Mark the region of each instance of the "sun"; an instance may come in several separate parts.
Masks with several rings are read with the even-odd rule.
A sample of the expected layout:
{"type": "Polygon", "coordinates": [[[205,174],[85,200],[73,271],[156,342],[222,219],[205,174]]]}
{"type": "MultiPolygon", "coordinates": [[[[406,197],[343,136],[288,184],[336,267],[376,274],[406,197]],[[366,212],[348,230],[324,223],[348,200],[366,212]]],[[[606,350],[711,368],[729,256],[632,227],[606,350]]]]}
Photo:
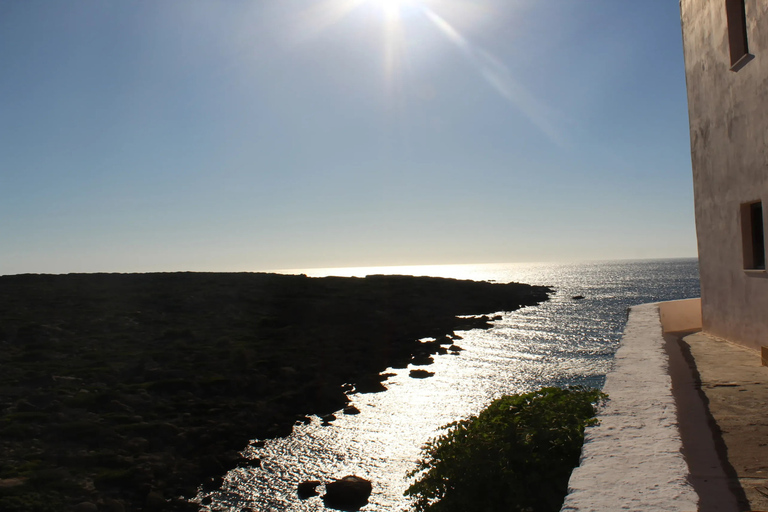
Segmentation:
{"type": "Polygon", "coordinates": [[[400,11],[401,8],[406,7],[413,4],[416,0],[370,0],[372,3],[377,4],[387,13],[394,13],[400,11]]]}
{"type": "Polygon", "coordinates": [[[385,7],[397,7],[410,3],[410,1],[408,0],[371,0],[378,4],[385,7]]]}

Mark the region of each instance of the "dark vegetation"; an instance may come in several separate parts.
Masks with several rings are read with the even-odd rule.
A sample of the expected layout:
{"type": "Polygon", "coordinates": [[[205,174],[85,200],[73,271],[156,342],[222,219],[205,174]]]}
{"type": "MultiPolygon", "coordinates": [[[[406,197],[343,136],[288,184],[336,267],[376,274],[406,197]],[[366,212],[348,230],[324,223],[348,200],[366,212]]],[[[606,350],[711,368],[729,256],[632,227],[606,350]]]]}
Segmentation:
{"type": "Polygon", "coordinates": [[[458,318],[533,305],[546,299],[548,288],[402,276],[317,279],[267,274],[170,273],[166,274],[89,274],[0,276],[0,511],[65,511],[82,502],[82,510],[181,510],[193,508],[178,496],[193,497],[199,485],[217,487],[225,471],[243,463],[238,454],[250,439],[288,435],[294,422],[310,414],[322,415],[343,408],[350,385],[363,392],[383,390],[381,371],[390,366],[404,367],[412,360],[425,363],[433,353],[444,352],[454,330],[489,326],[488,317],[458,318]],[[419,343],[425,337],[437,338],[433,343],[419,343]]]}
{"type": "Polygon", "coordinates": [[[595,422],[595,405],[607,397],[598,390],[583,388],[560,388],[550,387],[526,394],[506,396],[494,401],[478,415],[446,426],[447,432],[425,445],[417,470],[408,476],[419,478],[405,493],[415,498],[414,508],[420,512],[507,511],[512,512],[558,512],[562,506],[571,472],[578,462],[583,442],[584,428],[595,422]]]}

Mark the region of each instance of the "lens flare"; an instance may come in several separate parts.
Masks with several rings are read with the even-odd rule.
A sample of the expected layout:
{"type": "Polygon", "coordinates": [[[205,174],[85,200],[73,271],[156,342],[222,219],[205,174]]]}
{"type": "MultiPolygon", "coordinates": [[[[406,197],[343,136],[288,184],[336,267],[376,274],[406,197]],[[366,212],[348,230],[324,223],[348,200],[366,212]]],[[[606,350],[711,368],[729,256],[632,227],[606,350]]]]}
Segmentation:
{"type": "Polygon", "coordinates": [[[381,6],[383,9],[388,10],[398,9],[402,6],[413,3],[412,1],[408,0],[369,0],[381,6]]]}
{"type": "Polygon", "coordinates": [[[418,25],[413,22],[419,18],[426,20],[463,54],[475,71],[488,85],[497,94],[508,104],[525,117],[554,143],[561,146],[566,145],[555,120],[563,118],[562,113],[557,112],[543,102],[518,79],[508,64],[468,38],[453,24],[437,13],[466,2],[459,0],[325,0],[318,3],[312,13],[305,18],[312,21],[314,26],[310,33],[335,23],[354,10],[366,6],[378,7],[382,14],[382,23],[384,34],[383,61],[384,75],[388,90],[394,98],[400,89],[398,82],[407,66],[408,48],[405,25],[409,25],[409,31],[418,25]]]}

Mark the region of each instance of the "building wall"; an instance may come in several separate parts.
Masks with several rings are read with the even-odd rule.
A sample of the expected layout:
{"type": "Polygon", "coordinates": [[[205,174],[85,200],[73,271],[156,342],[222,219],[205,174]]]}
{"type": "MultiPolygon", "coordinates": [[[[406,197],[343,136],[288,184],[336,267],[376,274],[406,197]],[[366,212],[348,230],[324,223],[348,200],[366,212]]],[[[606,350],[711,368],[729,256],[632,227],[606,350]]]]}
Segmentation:
{"type": "Polygon", "coordinates": [[[744,271],[740,204],[761,199],[765,227],[768,208],[768,0],[745,0],[749,52],[755,57],[737,72],[731,71],[725,0],[680,0],[689,108],[696,222],[700,265],[703,323],[704,330],[716,336],[735,341],[756,349],[768,343],[768,277],[765,271],[744,271]]]}

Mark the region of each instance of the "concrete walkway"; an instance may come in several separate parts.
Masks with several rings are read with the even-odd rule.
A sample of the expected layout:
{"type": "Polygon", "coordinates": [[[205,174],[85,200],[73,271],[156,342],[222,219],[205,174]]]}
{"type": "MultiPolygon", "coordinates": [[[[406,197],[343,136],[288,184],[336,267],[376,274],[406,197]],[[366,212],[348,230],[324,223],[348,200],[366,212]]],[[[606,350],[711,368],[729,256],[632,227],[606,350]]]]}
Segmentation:
{"type": "MultiPolygon", "coordinates": [[[[684,453],[689,465],[692,483],[700,497],[699,510],[703,512],[714,511],[727,511],[768,510],[768,396],[768,368],[761,366],[760,353],[701,333],[695,333],[670,342],[670,368],[681,368],[675,361],[675,344],[684,360],[690,381],[697,397],[700,411],[696,411],[696,400],[689,394],[684,402],[676,394],[684,453]]],[[[687,388],[684,381],[676,381],[676,377],[681,377],[681,372],[673,376],[673,388],[687,388]]]]}
{"type": "Polygon", "coordinates": [[[688,478],[688,468],[683,454],[666,348],[666,341],[662,333],[658,304],[645,304],[631,308],[620,346],[616,353],[612,370],[607,376],[603,390],[610,398],[598,415],[599,425],[586,429],[580,464],[571,475],[568,494],[561,510],[565,512],[695,512],[699,499],[688,478]]]}
{"type": "Polygon", "coordinates": [[[768,511],[768,367],[763,367],[758,352],[697,332],[701,324],[699,302],[693,300],[632,306],[613,368],[607,377],[604,390],[611,398],[598,415],[600,425],[587,429],[580,465],[573,472],[562,512],[595,512],[624,511],[649,512],[727,512],[768,511]]]}

